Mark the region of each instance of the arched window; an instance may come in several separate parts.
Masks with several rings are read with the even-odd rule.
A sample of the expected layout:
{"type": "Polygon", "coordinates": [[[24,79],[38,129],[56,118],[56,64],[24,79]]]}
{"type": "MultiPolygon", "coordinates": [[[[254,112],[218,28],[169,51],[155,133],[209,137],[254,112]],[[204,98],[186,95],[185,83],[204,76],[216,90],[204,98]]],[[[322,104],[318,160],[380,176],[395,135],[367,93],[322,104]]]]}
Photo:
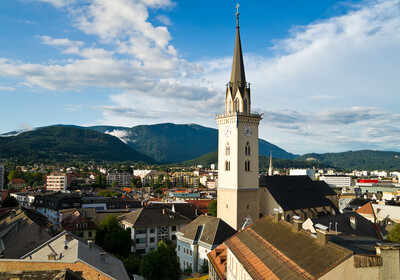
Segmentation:
{"type": "Polygon", "coordinates": [[[243,108],[244,106],[243,111],[247,113],[248,111],[247,102],[247,98],[244,99],[243,108]]]}
{"type": "Polygon", "coordinates": [[[289,213],[286,217],[286,221],[291,223],[292,221],[291,216],[289,213]]]}
{"type": "Polygon", "coordinates": [[[230,171],[230,161],[226,160],[228,161],[225,161],[225,169],[226,171],[230,171]]]}
{"type": "Polygon", "coordinates": [[[247,142],[245,148],[245,155],[250,155],[250,147],[249,142],[247,142]]]}
{"type": "Polygon", "coordinates": [[[239,110],[239,104],[238,99],[235,99],[234,104],[234,112],[238,112],[239,110]]]}
{"type": "Polygon", "coordinates": [[[250,171],[250,160],[246,160],[245,163],[245,171],[250,171]]]}
{"type": "Polygon", "coordinates": [[[230,147],[229,142],[227,142],[226,147],[225,153],[227,157],[228,156],[230,155],[230,147]]]}

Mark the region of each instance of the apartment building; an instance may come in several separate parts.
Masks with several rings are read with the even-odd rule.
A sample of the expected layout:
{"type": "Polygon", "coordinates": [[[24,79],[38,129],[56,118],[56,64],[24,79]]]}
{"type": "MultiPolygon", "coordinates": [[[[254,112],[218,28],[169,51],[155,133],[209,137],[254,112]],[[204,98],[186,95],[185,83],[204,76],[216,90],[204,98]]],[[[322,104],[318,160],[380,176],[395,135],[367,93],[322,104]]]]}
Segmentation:
{"type": "Polygon", "coordinates": [[[46,182],[45,186],[46,190],[58,192],[61,191],[65,191],[70,187],[72,174],[70,173],[51,173],[50,175],[46,176],[46,182]]]}

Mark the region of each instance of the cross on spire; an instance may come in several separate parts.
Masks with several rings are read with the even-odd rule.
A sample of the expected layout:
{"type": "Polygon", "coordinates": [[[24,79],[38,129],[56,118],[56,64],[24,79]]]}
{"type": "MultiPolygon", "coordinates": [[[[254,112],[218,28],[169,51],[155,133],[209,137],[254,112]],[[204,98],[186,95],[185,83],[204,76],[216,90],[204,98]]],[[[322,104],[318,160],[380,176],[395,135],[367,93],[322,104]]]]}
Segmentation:
{"type": "Polygon", "coordinates": [[[239,12],[239,6],[241,6],[237,3],[236,7],[237,9],[237,13],[236,13],[238,16],[239,12]]]}
{"type": "Polygon", "coordinates": [[[237,26],[235,27],[239,28],[239,14],[240,16],[239,10],[239,6],[241,6],[237,3],[236,7],[237,9],[237,14],[236,12],[237,20],[237,26]]]}

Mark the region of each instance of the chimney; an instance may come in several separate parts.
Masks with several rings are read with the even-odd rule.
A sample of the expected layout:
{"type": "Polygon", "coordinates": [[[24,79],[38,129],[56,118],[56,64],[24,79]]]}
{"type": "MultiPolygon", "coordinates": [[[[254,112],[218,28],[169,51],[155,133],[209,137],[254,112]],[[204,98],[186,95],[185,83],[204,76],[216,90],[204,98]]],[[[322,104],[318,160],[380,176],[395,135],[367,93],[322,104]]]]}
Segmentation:
{"type": "Polygon", "coordinates": [[[330,240],[329,228],[321,224],[316,224],[315,226],[317,234],[317,242],[321,244],[322,245],[326,245],[330,240]]]}
{"type": "Polygon", "coordinates": [[[56,256],[56,254],[55,253],[51,253],[49,254],[48,255],[48,260],[55,260],[56,256]]]}
{"type": "Polygon", "coordinates": [[[303,222],[299,216],[295,215],[294,217],[293,215],[294,230],[297,232],[301,230],[302,228],[302,226],[303,222]]]}
{"type": "Polygon", "coordinates": [[[165,209],[164,207],[162,213],[163,211],[163,215],[167,214],[166,213],[165,209]]]}
{"type": "Polygon", "coordinates": [[[105,262],[106,256],[106,252],[101,252],[99,253],[100,257],[100,260],[103,262],[105,262]]]}
{"type": "Polygon", "coordinates": [[[357,222],[356,217],[352,216],[350,218],[350,225],[353,230],[357,230],[357,222]]]}
{"type": "Polygon", "coordinates": [[[277,208],[275,208],[273,209],[274,213],[274,220],[275,222],[279,222],[281,219],[281,210],[277,208]]]}
{"type": "Polygon", "coordinates": [[[65,236],[65,241],[68,242],[73,240],[74,239],[72,234],[70,233],[66,233],[65,236]]]}
{"type": "Polygon", "coordinates": [[[91,247],[92,249],[92,240],[88,240],[87,242],[89,250],[91,247]]]}

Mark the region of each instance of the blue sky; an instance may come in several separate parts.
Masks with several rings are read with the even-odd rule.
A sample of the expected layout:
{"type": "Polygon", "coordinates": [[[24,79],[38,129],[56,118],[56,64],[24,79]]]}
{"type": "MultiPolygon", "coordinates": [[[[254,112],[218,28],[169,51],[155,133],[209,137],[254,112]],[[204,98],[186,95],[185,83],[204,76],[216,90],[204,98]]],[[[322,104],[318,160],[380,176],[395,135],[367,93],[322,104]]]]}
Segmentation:
{"type": "MultiPolygon", "coordinates": [[[[217,128],[213,115],[224,111],[224,85],[229,80],[235,32],[236,1],[105,0],[5,0],[0,3],[0,133],[55,124],[131,126],[166,122],[183,123],[195,123],[217,128]]],[[[400,0],[356,1],[311,0],[307,1],[248,1],[240,3],[240,21],[247,80],[252,84],[252,110],[265,113],[260,129],[260,137],[293,153],[332,152],[363,149],[400,150],[400,66],[400,0]]]]}

